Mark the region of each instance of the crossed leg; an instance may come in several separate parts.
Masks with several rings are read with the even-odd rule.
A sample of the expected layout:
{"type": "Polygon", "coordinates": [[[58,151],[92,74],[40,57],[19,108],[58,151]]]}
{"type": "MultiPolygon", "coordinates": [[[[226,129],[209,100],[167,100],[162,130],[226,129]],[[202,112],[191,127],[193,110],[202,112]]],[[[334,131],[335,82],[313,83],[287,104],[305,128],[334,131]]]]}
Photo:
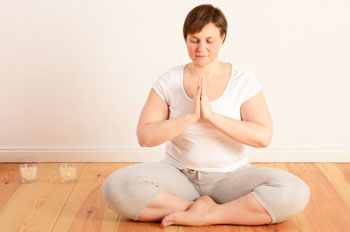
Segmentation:
{"type": "Polygon", "coordinates": [[[208,196],[203,196],[199,198],[194,202],[183,200],[161,189],[156,197],[140,214],[138,218],[139,221],[157,221],[162,219],[162,226],[165,227],[173,224],[198,226],[216,224],[230,224],[255,225],[270,224],[272,219],[263,207],[259,204],[251,193],[248,194],[242,197],[224,204],[217,204],[213,199],[208,196]]]}
{"type": "Polygon", "coordinates": [[[141,164],[127,167],[112,174],[105,182],[103,188],[103,196],[109,207],[122,215],[138,221],[162,221],[162,226],[167,226],[172,224],[191,225],[226,224],[258,225],[281,222],[304,209],[309,199],[310,192],[306,184],[299,178],[289,173],[279,170],[260,167],[245,167],[233,172],[216,183],[214,189],[204,192],[202,198],[186,176],[172,166],[159,163],[141,164]]]}

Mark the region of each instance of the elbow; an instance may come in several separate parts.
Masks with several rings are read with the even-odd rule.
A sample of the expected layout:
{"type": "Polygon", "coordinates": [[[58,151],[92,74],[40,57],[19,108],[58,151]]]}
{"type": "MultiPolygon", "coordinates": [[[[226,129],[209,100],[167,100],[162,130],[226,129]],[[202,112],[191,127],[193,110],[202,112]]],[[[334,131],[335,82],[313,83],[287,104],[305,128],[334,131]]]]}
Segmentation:
{"type": "Polygon", "coordinates": [[[138,137],[138,142],[141,147],[154,147],[160,145],[159,143],[158,143],[154,140],[150,138],[145,138],[145,135],[144,138],[138,137]]]}
{"type": "Polygon", "coordinates": [[[146,143],[142,140],[138,139],[138,144],[142,147],[147,147],[146,143]]]}
{"type": "Polygon", "coordinates": [[[259,142],[258,146],[256,147],[261,148],[266,148],[270,146],[272,139],[272,130],[270,129],[263,137],[259,142]]]}
{"type": "Polygon", "coordinates": [[[138,144],[142,147],[147,147],[147,142],[145,138],[144,137],[146,136],[143,136],[140,128],[138,128],[137,131],[137,136],[138,144]]]}
{"type": "Polygon", "coordinates": [[[154,142],[147,140],[144,139],[142,140],[139,139],[138,142],[141,147],[154,147],[158,145],[159,144],[155,144],[154,142]]]}
{"type": "Polygon", "coordinates": [[[150,147],[149,142],[150,141],[148,141],[144,138],[142,136],[138,135],[138,142],[141,147],[150,147]]]}
{"type": "Polygon", "coordinates": [[[269,139],[265,139],[265,140],[261,142],[260,147],[262,148],[266,148],[270,146],[271,142],[271,138],[267,138],[269,139]]]}
{"type": "Polygon", "coordinates": [[[148,141],[138,139],[138,142],[141,147],[152,147],[146,142],[148,141]]]}
{"type": "Polygon", "coordinates": [[[137,134],[138,144],[142,147],[150,147],[155,146],[152,143],[151,139],[146,135],[139,130],[138,129],[137,134]]]}
{"type": "Polygon", "coordinates": [[[256,144],[252,147],[259,148],[267,148],[270,144],[270,142],[268,141],[262,141],[263,140],[256,142],[256,144]]]}

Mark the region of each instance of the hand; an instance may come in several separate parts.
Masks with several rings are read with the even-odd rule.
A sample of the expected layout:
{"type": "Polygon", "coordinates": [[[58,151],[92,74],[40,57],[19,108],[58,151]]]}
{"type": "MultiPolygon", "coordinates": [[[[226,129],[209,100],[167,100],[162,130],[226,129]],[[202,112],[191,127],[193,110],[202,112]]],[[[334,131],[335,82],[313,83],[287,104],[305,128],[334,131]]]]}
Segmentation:
{"type": "Polygon", "coordinates": [[[207,121],[210,121],[214,115],[214,113],[212,110],[209,99],[206,93],[205,80],[204,82],[203,78],[200,78],[201,93],[200,104],[200,117],[207,121]]]}
{"type": "Polygon", "coordinates": [[[201,109],[200,103],[201,99],[202,85],[201,87],[202,78],[200,77],[199,79],[197,88],[195,96],[193,98],[193,109],[192,114],[194,118],[195,121],[198,121],[201,117],[201,109]]]}

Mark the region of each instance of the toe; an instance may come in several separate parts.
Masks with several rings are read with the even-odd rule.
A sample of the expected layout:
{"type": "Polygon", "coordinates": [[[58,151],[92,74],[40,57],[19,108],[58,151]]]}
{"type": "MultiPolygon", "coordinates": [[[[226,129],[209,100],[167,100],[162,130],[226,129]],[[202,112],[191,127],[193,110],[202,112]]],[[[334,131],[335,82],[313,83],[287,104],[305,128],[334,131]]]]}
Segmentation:
{"type": "Polygon", "coordinates": [[[172,219],[173,217],[172,213],[168,215],[163,218],[161,223],[162,227],[166,227],[171,225],[173,221],[172,219]]]}

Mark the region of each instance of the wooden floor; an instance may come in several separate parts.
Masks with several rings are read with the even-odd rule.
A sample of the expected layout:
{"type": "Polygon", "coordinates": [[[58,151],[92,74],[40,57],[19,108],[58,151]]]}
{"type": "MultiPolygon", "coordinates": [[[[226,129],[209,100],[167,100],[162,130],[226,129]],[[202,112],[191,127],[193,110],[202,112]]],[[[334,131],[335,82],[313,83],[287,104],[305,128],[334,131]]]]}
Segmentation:
{"type": "Polygon", "coordinates": [[[75,232],[100,231],[113,232],[152,231],[157,232],[164,231],[173,232],[226,231],[235,231],[239,232],[254,231],[284,231],[289,232],[298,231],[315,232],[319,231],[330,232],[345,232],[350,231],[350,164],[330,163],[257,163],[252,165],[270,167],[289,171],[302,178],[309,186],[311,190],[311,196],[309,204],[304,211],[285,222],[279,224],[266,226],[250,226],[220,225],[200,227],[176,226],[161,228],[159,223],[143,223],[130,221],[113,212],[104,204],[101,193],[101,187],[105,178],[116,170],[134,163],[76,163],[77,167],[78,181],[74,183],[61,183],[58,170],[59,163],[38,163],[38,177],[36,183],[22,184],[20,180],[18,164],[4,164],[0,165],[0,232],[20,231],[35,232],[61,232],[70,231],[75,232]]]}

